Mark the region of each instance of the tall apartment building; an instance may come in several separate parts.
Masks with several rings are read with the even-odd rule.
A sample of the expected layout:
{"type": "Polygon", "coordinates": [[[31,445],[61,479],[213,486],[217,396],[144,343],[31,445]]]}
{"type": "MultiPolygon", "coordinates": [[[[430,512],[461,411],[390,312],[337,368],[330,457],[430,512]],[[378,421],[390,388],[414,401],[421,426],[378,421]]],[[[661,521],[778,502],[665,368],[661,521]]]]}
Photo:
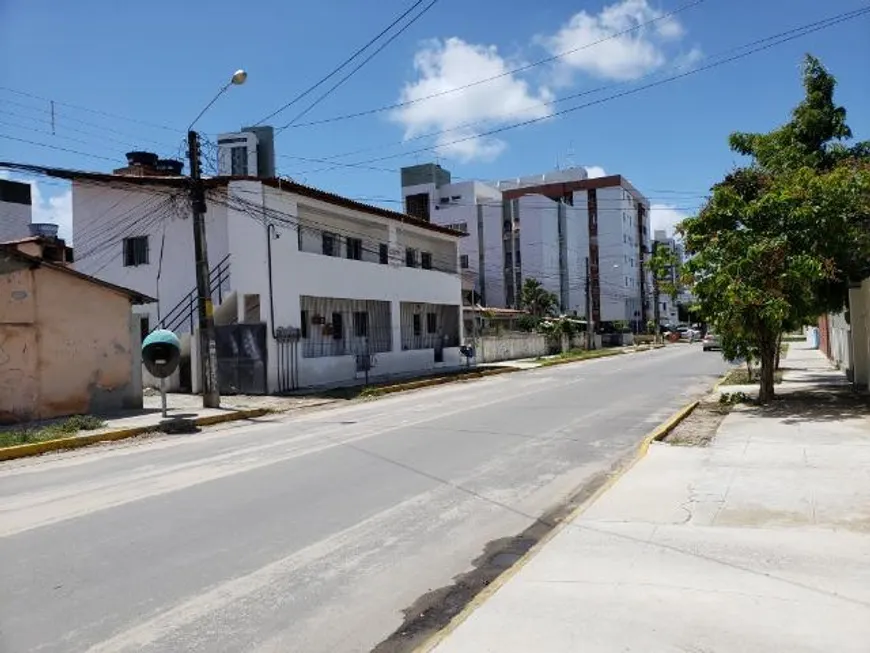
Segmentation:
{"type": "Polygon", "coordinates": [[[29,184],[0,178],[0,242],[16,240],[30,236],[30,226],[32,218],[32,205],[31,188],[29,184]]]}
{"type": "Polygon", "coordinates": [[[666,279],[678,289],[676,298],[666,294],[661,294],[659,299],[660,307],[660,323],[664,325],[672,325],[680,322],[680,307],[692,304],[692,295],[679,284],[681,268],[685,260],[685,252],[683,244],[672,237],[668,237],[666,230],[655,230],[654,239],[658,247],[663,247],[674,253],[675,264],[667,273],[666,279]]]}
{"type": "Polygon", "coordinates": [[[644,264],[650,248],[649,201],[619,174],[590,180],[582,167],[490,183],[471,181],[453,182],[449,172],[434,163],[402,168],[402,192],[406,213],[436,224],[452,227],[469,234],[460,244],[461,265],[466,272],[466,290],[473,288],[481,304],[494,307],[518,307],[523,279],[535,278],[558,298],[561,312],[586,316],[587,280],[591,319],[595,322],[627,321],[640,331],[651,313],[651,277],[644,264]]]}

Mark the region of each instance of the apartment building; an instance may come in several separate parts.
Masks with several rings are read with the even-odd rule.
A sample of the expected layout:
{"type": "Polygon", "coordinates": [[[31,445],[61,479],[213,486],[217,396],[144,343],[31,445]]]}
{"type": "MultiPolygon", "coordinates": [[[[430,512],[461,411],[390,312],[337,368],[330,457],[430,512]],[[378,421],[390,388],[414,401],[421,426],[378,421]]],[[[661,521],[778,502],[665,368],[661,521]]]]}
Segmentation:
{"type": "MultiPolygon", "coordinates": [[[[441,226],[282,179],[222,176],[205,179],[207,245],[217,335],[219,378],[222,392],[269,393],[351,384],[366,378],[408,376],[459,366],[462,331],[458,244],[463,234],[441,226]]],[[[128,155],[130,165],[109,174],[47,169],[39,170],[72,181],[73,235],[76,246],[75,269],[155,297],[158,302],[138,309],[142,336],[158,326],[176,331],[183,343],[183,362],[170,387],[199,391],[197,325],[193,239],[187,178],[180,176],[181,163],[158,161],[155,155],[139,152],[128,155]]]]}
{"type": "Polygon", "coordinates": [[[518,307],[523,279],[534,278],[558,297],[561,312],[587,315],[587,296],[591,318],[595,323],[624,321],[641,331],[651,313],[651,275],[644,264],[650,248],[649,201],[619,174],[590,180],[582,167],[490,183],[471,181],[453,182],[450,173],[436,164],[425,164],[402,169],[402,192],[406,212],[425,221],[462,230],[470,235],[460,243],[460,260],[481,303],[495,307],[518,307]]]}
{"type": "Polygon", "coordinates": [[[30,184],[0,178],[0,242],[22,239],[31,235],[30,226],[32,218],[32,205],[31,188],[30,184]]]}

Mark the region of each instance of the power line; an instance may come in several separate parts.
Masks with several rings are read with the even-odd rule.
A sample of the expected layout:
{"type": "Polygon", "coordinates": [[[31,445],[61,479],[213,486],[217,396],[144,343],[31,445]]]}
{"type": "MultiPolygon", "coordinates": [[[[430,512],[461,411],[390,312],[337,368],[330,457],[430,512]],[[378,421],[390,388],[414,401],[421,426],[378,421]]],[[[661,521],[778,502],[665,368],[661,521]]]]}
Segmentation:
{"type": "Polygon", "coordinates": [[[60,105],[106,117],[127,121],[154,128],[181,134],[180,130],[165,125],[143,121],[138,119],[123,116],[101,110],[94,109],[71,103],[60,101],[4,86],[0,86],[0,90],[6,91],[17,95],[60,105]]]}
{"type": "Polygon", "coordinates": [[[109,161],[113,163],[117,163],[121,160],[118,157],[112,158],[71,149],[62,147],[15,137],[4,134],[0,134],[0,138],[28,144],[64,152],[75,154],[82,156],[109,161]]]}
{"type": "Polygon", "coordinates": [[[439,0],[432,0],[423,9],[408,22],[392,35],[373,52],[325,92],[319,96],[316,100],[287,123],[276,130],[276,134],[295,124],[297,120],[305,116],[315,107],[351,77],[404,32],[416,22],[436,4],[439,0]]]}
{"type": "MultiPolygon", "coordinates": [[[[368,159],[345,165],[359,166],[421,153],[436,152],[446,147],[486,137],[549,120],[564,115],[631,95],[697,74],[744,58],[807,35],[862,16],[870,12],[870,8],[862,8],[810,23],[734,48],[730,51],[747,50],[740,53],[630,89],[543,116],[528,119],[447,142],[400,153],[368,159]]],[[[430,133],[426,137],[440,136],[456,130],[452,128],[430,133]]],[[[301,174],[312,174],[333,170],[335,167],[305,171],[301,174]]],[[[583,92],[561,99],[575,98],[589,93],[583,92]]],[[[349,156],[347,152],[336,157],[349,156]]]]}
{"type": "Polygon", "coordinates": [[[679,7],[672,11],[624,30],[620,31],[601,39],[519,67],[488,77],[419,98],[361,111],[295,125],[293,127],[305,127],[352,119],[402,108],[465,90],[483,84],[532,69],[536,67],[562,59],[578,52],[626,35],[660,21],[674,16],[679,13],[703,3],[706,0],[695,0],[679,7]]]}
{"type": "Polygon", "coordinates": [[[254,124],[259,125],[281,113],[307,96],[337,74],[394,27],[421,4],[425,0],[417,0],[413,5],[396,18],[386,27],[346,59],[338,66],[320,80],[268,115],[254,124]]]}

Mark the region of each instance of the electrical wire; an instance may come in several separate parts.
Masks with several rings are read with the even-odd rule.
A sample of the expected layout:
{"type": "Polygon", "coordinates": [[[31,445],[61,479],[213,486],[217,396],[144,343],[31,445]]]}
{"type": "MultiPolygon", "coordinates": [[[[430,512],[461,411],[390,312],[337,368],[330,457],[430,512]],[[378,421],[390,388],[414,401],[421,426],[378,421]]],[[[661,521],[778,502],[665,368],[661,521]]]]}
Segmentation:
{"type": "Polygon", "coordinates": [[[182,133],[178,129],[161,124],[148,122],[141,120],[111,113],[104,111],[66,102],[54,100],[46,97],[0,85],[0,90],[5,91],[21,96],[39,100],[61,106],[64,106],[78,110],[87,112],[102,116],[136,123],[145,126],[177,133],[182,133]]]}
{"type": "Polygon", "coordinates": [[[640,30],[653,24],[672,17],[680,13],[703,3],[706,0],[694,0],[672,11],[595,41],[582,45],[516,68],[511,69],[495,75],[419,98],[361,111],[308,122],[291,126],[297,128],[332,123],[399,109],[416,104],[466,90],[480,85],[530,70],[537,67],[563,59],[578,52],[624,36],[640,30]]]}
{"type": "Polygon", "coordinates": [[[398,24],[408,15],[424,2],[424,0],[417,0],[415,3],[396,18],[383,29],[374,37],[353,53],[329,73],[311,86],[297,95],[289,101],[265,117],[255,123],[255,125],[259,125],[276,116],[297,103],[336,75],[398,24]]]}
{"type": "Polygon", "coordinates": [[[439,0],[432,0],[425,7],[408,22],[392,35],[370,54],[307,107],[287,123],[276,130],[276,134],[292,126],[300,119],[306,115],[342,85],[357,72],[428,12],[439,0]]]}
{"type": "Polygon", "coordinates": [[[121,160],[118,157],[112,158],[63,147],[20,138],[4,134],[0,134],[0,138],[46,148],[96,159],[117,163],[121,160]]]}
{"type": "MultiPolygon", "coordinates": [[[[862,8],[810,23],[734,48],[730,51],[746,50],[736,54],[617,93],[535,118],[531,118],[432,146],[345,164],[352,167],[366,165],[417,154],[442,151],[447,147],[479,139],[550,120],[554,118],[632,95],[707,71],[761,52],[824,29],[870,14],[870,8],[862,8]]],[[[426,134],[427,138],[451,133],[456,128],[452,128],[426,134]]],[[[301,174],[312,174],[333,170],[335,167],[305,171],[301,174]]],[[[589,93],[585,91],[568,97],[573,98],[589,93]]],[[[348,153],[333,156],[340,157],[351,155],[348,153]]]]}

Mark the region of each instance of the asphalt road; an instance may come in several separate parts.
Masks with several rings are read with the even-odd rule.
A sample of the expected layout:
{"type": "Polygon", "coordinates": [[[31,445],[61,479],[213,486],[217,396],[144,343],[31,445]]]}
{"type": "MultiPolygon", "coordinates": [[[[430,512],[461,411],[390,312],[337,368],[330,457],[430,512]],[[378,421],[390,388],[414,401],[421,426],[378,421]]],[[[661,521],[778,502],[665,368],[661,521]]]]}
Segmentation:
{"type": "Polygon", "coordinates": [[[369,650],[402,623],[402,611],[428,590],[450,584],[452,577],[469,569],[488,541],[515,534],[629,450],[668,415],[712,385],[725,366],[717,353],[702,353],[698,345],[680,345],[657,351],[509,374],[249,425],[107,446],[0,465],[0,652],[228,651],[335,653],[369,650]]]}

